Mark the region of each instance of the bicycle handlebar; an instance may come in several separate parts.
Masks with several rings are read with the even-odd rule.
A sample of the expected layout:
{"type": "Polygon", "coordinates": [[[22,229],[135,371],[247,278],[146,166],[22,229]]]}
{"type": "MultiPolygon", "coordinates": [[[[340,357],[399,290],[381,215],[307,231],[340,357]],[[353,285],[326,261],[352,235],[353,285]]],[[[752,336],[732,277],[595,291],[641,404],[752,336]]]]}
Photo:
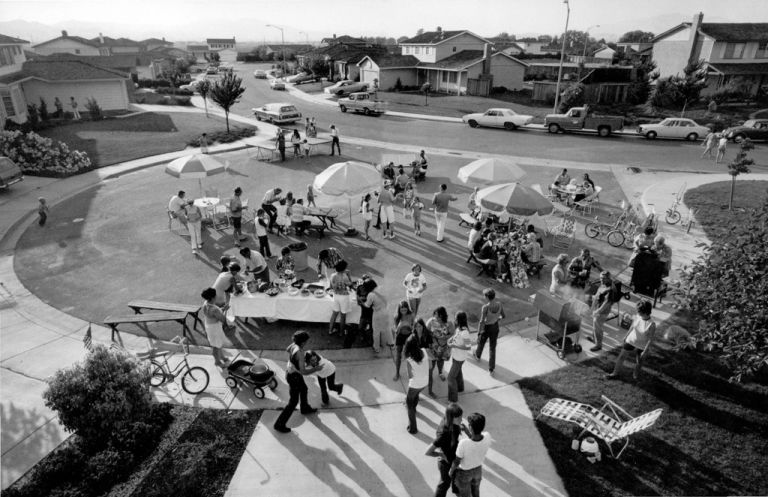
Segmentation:
{"type": "Polygon", "coordinates": [[[182,337],[177,335],[172,340],[171,338],[171,343],[173,343],[181,345],[184,352],[185,356],[189,354],[189,341],[186,337],[182,337]]]}

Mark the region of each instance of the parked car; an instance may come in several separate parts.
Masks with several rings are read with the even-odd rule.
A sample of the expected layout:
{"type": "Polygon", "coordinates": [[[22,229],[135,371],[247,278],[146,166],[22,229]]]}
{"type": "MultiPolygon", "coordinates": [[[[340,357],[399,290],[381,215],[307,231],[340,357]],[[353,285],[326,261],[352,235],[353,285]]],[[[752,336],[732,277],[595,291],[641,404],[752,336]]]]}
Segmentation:
{"type": "Polygon", "coordinates": [[[271,123],[277,124],[294,123],[300,120],[302,115],[295,106],[289,103],[270,103],[258,108],[251,108],[257,120],[264,120],[271,123]]]}
{"type": "Polygon", "coordinates": [[[745,139],[768,141],[768,119],[749,119],[741,125],[728,128],[724,131],[725,136],[730,140],[738,143],[745,139]]]}
{"type": "Polygon", "coordinates": [[[267,76],[273,78],[280,78],[284,75],[281,69],[272,69],[268,71],[267,72],[267,76]]]}
{"type": "Polygon", "coordinates": [[[384,103],[375,98],[375,94],[367,92],[356,92],[349,95],[349,97],[339,99],[338,104],[341,112],[345,112],[348,110],[352,110],[356,112],[361,112],[367,115],[379,115],[385,112],[385,107],[384,103]]]}
{"type": "Polygon", "coordinates": [[[272,78],[269,82],[270,87],[274,90],[286,90],[285,83],[282,79],[276,78],[272,78]]]}
{"type": "Polygon", "coordinates": [[[337,90],[343,87],[355,84],[355,82],[351,80],[341,80],[323,89],[324,93],[331,95],[335,95],[337,90]]]}
{"type": "Polygon", "coordinates": [[[259,79],[266,79],[267,77],[267,72],[264,70],[256,69],[258,70],[254,70],[253,74],[254,78],[259,79]]]}
{"type": "Polygon", "coordinates": [[[14,184],[23,180],[23,174],[19,166],[12,160],[6,157],[0,157],[0,189],[8,188],[9,186],[14,184]]]}
{"type": "Polygon", "coordinates": [[[550,114],[545,117],[545,125],[550,133],[557,133],[561,131],[578,130],[593,131],[597,131],[598,135],[605,138],[615,131],[623,129],[624,121],[623,117],[619,116],[604,116],[594,115],[587,106],[570,108],[566,114],[550,114]]]}
{"type": "Polygon", "coordinates": [[[214,75],[218,73],[218,68],[215,66],[208,66],[206,70],[206,74],[214,75]]]}
{"type": "Polygon", "coordinates": [[[300,73],[299,74],[286,78],[286,81],[297,85],[299,84],[311,82],[315,81],[316,77],[313,73],[300,73]]]}
{"type": "Polygon", "coordinates": [[[672,138],[685,139],[691,141],[695,141],[706,136],[710,132],[710,128],[700,125],[691,119],[683,118],[667,118],[658,123],[640,125],[637,130],[638,134],[645,136],[647,139],[664,138],[672,138]]]}
{"type": "Polygon", "coordinates": [[[199,81],[193,81],[189,83],[184,85],[180,85],[179,89],[188,91],[193,92],[193,93],[198,91],[198,87],[200,83],[199,81]]]}
{"type": "Polygon", "coordinates": [[[353,82],[351,83],[342,85],[328,93],[341,97],[346,96],[352,93],[359,92],[364,92],[369,90],[369,83],[361,82],[353,82]]]}
{"type": "Polygon", "coordinates": [[[475,113],[462,116],[462,121],[470,126],[474,128],[479,126],[496,127],[500,127],[509,130],[513,130],[517,128],[531,123],[534,116],[518,114],[510,108],[492,108],[483,113],[475,113]]]}

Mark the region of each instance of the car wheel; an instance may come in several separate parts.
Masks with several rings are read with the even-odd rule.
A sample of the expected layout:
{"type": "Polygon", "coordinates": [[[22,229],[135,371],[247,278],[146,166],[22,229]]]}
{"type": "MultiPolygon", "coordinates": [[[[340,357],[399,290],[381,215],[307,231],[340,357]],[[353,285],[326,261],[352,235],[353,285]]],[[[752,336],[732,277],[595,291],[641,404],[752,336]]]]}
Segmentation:
{"type": "Polygon", "coordinates": [[[257,115],[256,116],[256,120],[258,121],[262,121],[262,120],[261,116],[257,115]]]}
{"type": "Polygon", "coordinates": [[[474,128],[478,127],[478,125],[477,121],[473,120],[469,120],[468,123],[470,127],[474,128]]]}
{"type": "Polygon", "coordinates": [[[344,91],[342,90],[340,90],[336,92],[336,95],[339,97],[343,97],[344,95],[344,91]]]}
{"type": "Polygon", "coordinates": [[[364,116],[365,115],[367,116],[370,115],[370,111],[367,107],[363,109],[364,116]]]}
{"type": "Polygon", "coordinates": [[[742,134],[738,134],[733,139],[735,143],[741,143],[746,137],[742,134]]]}
{"type": "Polygon", "coordinates": [[[513,131],[517,129],[517,126],[512,122],[505,122],[504,125],[504,129],[505,129],[509,131],[513,131]]]}
{"type": "Polygon", "coordinates": [[[551,133],[558,133],[560,130],[560,126],[557,124],[553,123],[548,126],[548,132],[551,133]]]}
{"type": "Polygon", "coordinates": [[[698,140],[698,134],[696,133],[691,133],[686,136],[686,140],[690,141],[694,141],[698,140]]]}
{"type": "Polygon", "coordinates": [[[652,140],[656,139],[657,135],[658,134],[654,131],[650,131],[645,135],[647,139],[652,140]]]}
{"type": "Polygon", "coordinates": [[[345,113],[347,110],[346,106],[342,105],[340,105],[340,109],[342,113],[345,113]]]}
{"type": "Polygon", "coordinates": [[[611,134],[611,130],[608,126],[603,126],[598,129],[598,135],[601,137],[607,137],[611,134]]]}

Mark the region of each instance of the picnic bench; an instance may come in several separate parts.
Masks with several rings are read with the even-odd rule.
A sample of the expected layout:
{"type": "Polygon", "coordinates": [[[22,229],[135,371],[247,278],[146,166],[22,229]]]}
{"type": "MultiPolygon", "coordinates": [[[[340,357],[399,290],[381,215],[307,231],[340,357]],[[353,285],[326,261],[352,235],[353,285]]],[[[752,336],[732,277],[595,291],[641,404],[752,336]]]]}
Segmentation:
{"type": "Polygon", "coordinates": [[[118,325],[131,323],[139,325],[154,322],[175,321],[182,325],[183,336],[186,337],[189,330],[186,323],[188,312],[158,312],[141,314],[127,315],[111,315],[104,319],[103,323],[111,328],[112,335],[112,340],[114,341],[118,325]]]}
{"type": "Polygon", "coordinates": [[[193,318],[194,322],[193,328],[197,329],[198,322],[202,326],[202,322],[199,317],[200,305],[183,304],[154,301],[144,300],[134,300],[126,304],[137,314],[141,314],[142,309],[172,312],[184,312],[193,318]]]}

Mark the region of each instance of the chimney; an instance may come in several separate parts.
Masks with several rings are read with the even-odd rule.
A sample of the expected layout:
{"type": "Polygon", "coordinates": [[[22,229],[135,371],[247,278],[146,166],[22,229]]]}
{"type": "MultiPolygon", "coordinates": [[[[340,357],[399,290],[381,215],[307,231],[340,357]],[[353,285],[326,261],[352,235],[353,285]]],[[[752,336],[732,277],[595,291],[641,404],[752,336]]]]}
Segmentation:
{"type": "Polygon", "coordinates": [[[100,31],[99,36],[99,40],[100,44],[104,44],[104,39],[102,34],[100,31]]]}
{"type": "Polygon", "coordinates": [[[483,74],[491,74],[491,57],[492,53],[491,49],[490,44],[486,43],[483,50],[483,74]]]}
{"type": "Polygon", "coordinates": [[[703,21],[703,12],[699,12],[693,16],[693,23],[692,21],[689,37],[689,56],[688,61],[689,63],[697,60],[700,58],[700,52],[701,48],[698,42],[699,37],[698,33],[703,21]]]}
{"type": "Polygon", "coordinates": [[[162,36],[162,41],[165,42],[166,41],[164,36],[163,38],[162,36]]]}
{"type": "Polygon", "coordinates": [[[63,30],[61,31],[62,37],[68,37],[68,34],[66,30],[63,30]]]}

